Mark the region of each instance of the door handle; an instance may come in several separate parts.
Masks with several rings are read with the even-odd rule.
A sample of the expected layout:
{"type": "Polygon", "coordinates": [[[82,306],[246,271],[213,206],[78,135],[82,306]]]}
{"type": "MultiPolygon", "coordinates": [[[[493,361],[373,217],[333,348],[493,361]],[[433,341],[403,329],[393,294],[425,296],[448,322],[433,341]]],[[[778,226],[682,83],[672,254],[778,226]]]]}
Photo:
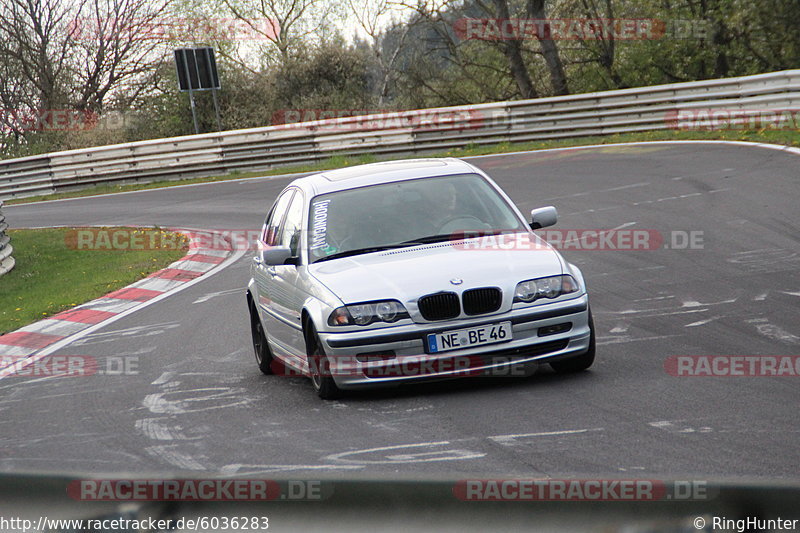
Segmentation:
{"type": "Polygon", "coordinates": [[[276,268],[273,266],[268,266],[266,269],[268,273],[272,276],[275,276],[277,273],[276,268]]]}

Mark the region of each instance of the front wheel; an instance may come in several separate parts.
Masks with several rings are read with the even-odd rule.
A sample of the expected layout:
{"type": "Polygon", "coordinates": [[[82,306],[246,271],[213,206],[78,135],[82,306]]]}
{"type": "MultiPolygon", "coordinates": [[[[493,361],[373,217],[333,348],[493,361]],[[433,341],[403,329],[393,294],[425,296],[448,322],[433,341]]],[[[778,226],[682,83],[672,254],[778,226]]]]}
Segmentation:
{"type": "Polygon", "coordinates": [[[273,373],[273,369],[275,365],[275,361],[271,351],[261,322],[255,309],[251,305],[250,310],[252,341],[255,354],[255,358],[258,366],[261,372],[268,375],[273,373]]]}
{"type": "Polygon", "coordinates": [[[592,366],[595,358],[595,331],[592,314],[590,309],[589,313],[590,341],[588,350],[584,354],[565,360],[550,363],[551,368],[558,373],[576,373],[587,369],[592,366]]]}
{"type": "Polygon", "coordinates": [[[309,369],[312,385],[320,398],[326,400],[333,400],[341,397],[341,391],[336,384],[331,373],[330,363],[323,349],[322,344],[313,325],[309,323],[309,330],[307,334],[307,349],[309,369]]]}

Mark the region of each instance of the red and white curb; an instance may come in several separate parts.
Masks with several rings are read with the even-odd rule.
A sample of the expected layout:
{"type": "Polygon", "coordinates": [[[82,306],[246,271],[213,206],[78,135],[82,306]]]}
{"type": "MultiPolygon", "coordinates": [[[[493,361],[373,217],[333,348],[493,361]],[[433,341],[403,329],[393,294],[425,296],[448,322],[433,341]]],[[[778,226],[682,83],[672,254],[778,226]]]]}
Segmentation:
{"type": "Polygon", "coordinates": [[[195,233],[182,229],[178,231],[190,239],[188,255],[166,267],[128,286],[86,303],[0,336],[0,379],[18,373],[21,369],[108,324],[176,293],[223,269],[237,260],[245,253],[245,249],[235,249],[226,235],[214,240],[214,249],[203,247],[208,241],[209,230],[199,230],[195,233]]]}

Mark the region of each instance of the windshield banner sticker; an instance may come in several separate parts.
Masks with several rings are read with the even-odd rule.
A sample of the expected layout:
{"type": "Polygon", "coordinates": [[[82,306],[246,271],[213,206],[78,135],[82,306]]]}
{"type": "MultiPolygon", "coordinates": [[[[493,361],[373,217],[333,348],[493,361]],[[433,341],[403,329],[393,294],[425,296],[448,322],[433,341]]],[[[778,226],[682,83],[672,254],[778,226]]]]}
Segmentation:
{"type": "Polygon", "coordinates": [[[328,205],[331,200],[324,200],[326,201],[318,202],[313,204],[312,235],[312,243],[310,249],[315,250],[327,247],[326,239],[327,231],[328,205]]]}

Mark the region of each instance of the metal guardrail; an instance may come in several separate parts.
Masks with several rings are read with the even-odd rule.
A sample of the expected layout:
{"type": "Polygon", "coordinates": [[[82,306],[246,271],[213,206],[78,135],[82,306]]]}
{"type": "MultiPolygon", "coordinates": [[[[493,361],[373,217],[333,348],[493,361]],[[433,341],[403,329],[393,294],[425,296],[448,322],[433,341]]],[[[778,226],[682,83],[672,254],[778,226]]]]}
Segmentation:
{"type": "Polygon", "coordinates": [[[589,136],[674,128],[671,120],[678,112],[703,109],[754,110],[800,108],[800,69],[758,75],[545,98],[342,118],[154,140],[68,151],[0,161],[0,200],[73,190],[99,184],[119,184],[181,179],[225,174],[237,171],[262,171],[282,166],[317,162],[334,155],[355,155],[372,154],[382,158],[444,151],[465,146],[589,136]]]}
{"type": "Polygon", "coordinates": [[[13,248],[10,243],[10,238],[6,233],[8,225],[2,212],[3,201],[0,199],[0,276],[12,270],[15,265],[15,261],[11,254],[13,253],[13,248]]]}

